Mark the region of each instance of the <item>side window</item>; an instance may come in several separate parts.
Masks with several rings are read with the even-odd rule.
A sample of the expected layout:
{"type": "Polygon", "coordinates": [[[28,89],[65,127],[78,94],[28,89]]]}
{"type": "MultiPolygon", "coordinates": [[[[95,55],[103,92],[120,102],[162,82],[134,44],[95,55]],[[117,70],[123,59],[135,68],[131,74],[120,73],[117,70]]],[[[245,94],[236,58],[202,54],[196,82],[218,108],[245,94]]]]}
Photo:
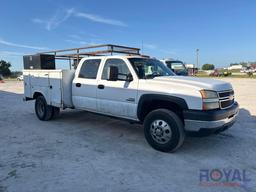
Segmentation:
{"type": "Polygon", "coordinates": [[[80,69],[79,76],[78,76],[79,78],[96,79],[98,70],[101,60],[99,59],[93,59],[89,60],[85,60],[80,69]]]}
{"type": "Polygon", "coordinates": [[[118,68],[118,79],[121,80],[126,80],[127,76],[130,72],[128,68],[126,63],[121,59],[108,59],[105,64],[103,69],[102,78],[103,80],[107,80],[108,78],[108,68],[111,66],[117,66],[118,68]]]}

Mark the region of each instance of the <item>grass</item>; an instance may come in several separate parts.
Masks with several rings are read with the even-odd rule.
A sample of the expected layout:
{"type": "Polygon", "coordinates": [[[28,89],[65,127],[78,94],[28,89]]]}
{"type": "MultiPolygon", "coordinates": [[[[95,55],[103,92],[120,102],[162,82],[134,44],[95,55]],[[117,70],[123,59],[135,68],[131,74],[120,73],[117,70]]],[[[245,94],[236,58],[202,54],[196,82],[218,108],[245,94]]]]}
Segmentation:
{"type": "Polygon", "coordinates": [[[18,79],[16,78],[4,78],[4,81],[16,81],[18,79]]]}
{"type": "MultiPolygon", "coordinates": [[[[219,78],[243,78],[256,79],[256,74],[255,74],[251,77],[250,77],[246,74],[241,73],[239,74],[233,74],[229,76],[222,76],[219,78]]],[[[206,77],[213,78],[213,77],[214,76],[210,76],[205,72],[199,71],[201,72],[198,72],[196,76],[199,77],[206,77]]],[[[214,77],[214,78],[218,78],[219,77],[214,77]]]]}

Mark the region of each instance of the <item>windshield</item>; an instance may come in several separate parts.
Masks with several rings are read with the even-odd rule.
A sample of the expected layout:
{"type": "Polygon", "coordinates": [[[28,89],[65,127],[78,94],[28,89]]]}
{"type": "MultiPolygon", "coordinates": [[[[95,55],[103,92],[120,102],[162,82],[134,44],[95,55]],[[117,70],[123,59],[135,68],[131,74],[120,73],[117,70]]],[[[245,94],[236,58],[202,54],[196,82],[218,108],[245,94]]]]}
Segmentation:
{"type": "Polygon", "coordinates": [[[175,75],[172,71],[161,62],[159,60],[146,58],[130,58],[129,60],[131,63],[137,74],[140,79],[151,79],[158,76],[171,76],[175,75]]]}

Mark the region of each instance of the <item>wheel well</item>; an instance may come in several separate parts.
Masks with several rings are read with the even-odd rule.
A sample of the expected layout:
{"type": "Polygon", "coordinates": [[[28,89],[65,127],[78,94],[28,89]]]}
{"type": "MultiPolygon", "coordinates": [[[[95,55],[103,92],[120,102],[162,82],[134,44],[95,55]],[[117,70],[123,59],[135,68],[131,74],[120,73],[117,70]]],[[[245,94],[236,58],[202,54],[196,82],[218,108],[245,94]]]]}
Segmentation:
{"type": "Polygon", "coordinates": [[[35,99],[40,96],[43,96],[43,94],[39,92],[35,92],[33,96],[33,99],[35,99]]]}
{"type": "Polygon", "coordinates": [[[139,119],[142,121],[144,121],[145,118],[151,111],[162,108],[170,110],[177,114],[181,119],[183,122],[184,120],[183,115],[183,111],[182,107],[180,107],[177,103],[169,101],[163,100],[154,99],[152,100],[144,101],[141,107],[141,113],[139,115],[139,119]]]}

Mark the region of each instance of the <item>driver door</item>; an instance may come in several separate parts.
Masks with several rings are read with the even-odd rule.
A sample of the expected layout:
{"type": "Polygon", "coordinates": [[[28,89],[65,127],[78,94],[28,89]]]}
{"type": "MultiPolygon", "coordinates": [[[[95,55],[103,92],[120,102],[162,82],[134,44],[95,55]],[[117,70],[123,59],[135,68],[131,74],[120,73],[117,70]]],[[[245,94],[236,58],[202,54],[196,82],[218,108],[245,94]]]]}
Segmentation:
{"type": "Polygon", "coordinates": [[[118,59],[113,58],[107,59],[104,65],[102,70],[102,74],[98,81],[97,98],[97,103],[98,111],[106,114],[121,117],[127,118],[136,119],[137,113],[137,109],[136,105],[137,101],[137,93],[138,79],[133,74],[133,81],[127,81],[127,75],[132,74],[127,64],[123,59],[118,59]],[[114,66],[118,67],[118,81],[112,81],[108,80],[108,69],[110,66],[114,66]]]}

